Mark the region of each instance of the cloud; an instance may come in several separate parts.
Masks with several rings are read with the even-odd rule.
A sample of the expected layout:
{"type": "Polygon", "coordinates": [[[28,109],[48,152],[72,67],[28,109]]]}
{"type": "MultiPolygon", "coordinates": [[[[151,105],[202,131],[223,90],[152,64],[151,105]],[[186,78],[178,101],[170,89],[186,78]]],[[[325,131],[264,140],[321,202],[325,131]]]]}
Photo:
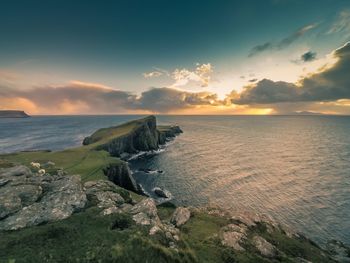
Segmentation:
{"type": "Polygon", "coordinates": [[[320,71],[303,78],[297,83],[290,83],[282,81],[275,81],[264,79],[254,84],[245,87],[238,97],[232,98],[232,102],[238,104],[266,104],[284,102],[307,101],[331,101],[350,98],[350,80],[349,76],[350,62],[350,42],[332,52],[332,56],[338,60],[332,65],[327,65],[320,69],[320,71]]]}
{"type": "Polygon", "coordinates": [[[217,95],[209,92],[188,92],[171,88],[152,88],[146,91],[142,92],[140,96],[127,92],[113,89],[109,87],[99,84],[76,81],[72,81],[66,85],[60,86],[51,86],[35,87],[28,90],[23,90],[1,86],[0,89],[0,108],[15,109],[19,109],[26,110],[31,113],[52,114],[85,114],[108,113],[144,112],[166,113],[182,109],[186,109],[203,105],[212,106],[216,106],[222,103],[217,97],[217,95]]]}
{"type": "Polygon", "coordinates": [[[204,105],[208,105],[215,106],[221,104],[222,102],[218,100],[217,95],[213,93],[207,92],[196,92],[198,93],[184,91],[171,88],[153,88],[147,91],[143,92],[139,98],[134,103],[133,107],[151,111],[156,112],[165,112],[165,113],[180,109],[189,108],[196,106],[204,105]]]}
{"type": "Polygon", "coordinates": [[[0,101],[6,99],[11,99],[14,101],[22,99],[31,103],[31,109],[35,104],[36,111],[44,113],[59,113],[63,114],[80,113],[90,114],[95,112],[112,113],[118,112],[118,110],[125,110],[128,106],[128,104],[134,100],[136,96],[124,91],[117,90],[98,84],[74,81],[66,85],[54,87],[50,86],[36,87],[25,90],[14,89],[2,87],[0,93],[0,101]]]}
{"type": "Polygon", "coordinates": [[[315,52],[309,51],[301,55],[301,61],[306,62],[310,62],[315,60],[317,56],[317,53],[315,52]]]}
{"type": "Polygon", "coordinates": [[[248,56],[248,57],[252,57],[260,53],[270,50],[281,50],[289,46],[301,37],[306,33],[311,30],[317,26],[317,24],[311,24],[303,27],[296,31],[292,34],[279,41],[276,43],[271,42],[267,42],[263,44],[258,45],[252,48],[248,56]]]}
{"type": "Polygon", "coordinates": [[[143,73],[144,78],[145,77],[146,78],[150,78],[159,77],[163,75],[163,73],[159,71],[151,71],[153,72],[143,73]]]}
{"type": "Polygon", "coordinates": [[[350,33],[350,10],[342,10],[338,15],[336,20],[332,25],[327,33],[330,34],[342,32],[350,33]]]}
{"type": "Polygon", "coordinates": [[[179,87],[184,86],[190,82],[191,81],[199,82],[201,85],[201,87],[207,87],[209,84],[211,78],[210,75],[213,71],[213,66],[209,63],[205,64],[201,64],[197,63],[196,66],[195,70],[192,71],[185,68],[181,69],[175,69],[171,75],[175,82],[171,87],[179,87]]]}

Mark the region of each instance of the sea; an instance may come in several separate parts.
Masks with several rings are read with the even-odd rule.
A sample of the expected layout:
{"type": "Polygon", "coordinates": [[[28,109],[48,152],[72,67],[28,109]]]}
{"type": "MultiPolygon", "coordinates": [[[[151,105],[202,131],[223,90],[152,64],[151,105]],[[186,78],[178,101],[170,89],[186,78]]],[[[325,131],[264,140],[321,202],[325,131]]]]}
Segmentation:
{"type": "MultiPolygon", "coordinates": [[[[331,239],[337,239],[350,245],[350,117],[344,116],[157,116],[158,124],[178,124],[184,132],[158,151],[144,154],[129,161],[135,177],[149,195],[154,196],[153,187],[160,187],[171,193],[171,201],[179,205],[198,206],[213,205],[232,210],[265,214],[322,244],[331,239]]],[[[38,116],[22,119],[0,119],[0,153],[8,153],[29,150],[57,150],[81,145],[82,139],[100,128],[115,125],[141,117],[133,115],[119,115],[115,116],[38,116]]]]}

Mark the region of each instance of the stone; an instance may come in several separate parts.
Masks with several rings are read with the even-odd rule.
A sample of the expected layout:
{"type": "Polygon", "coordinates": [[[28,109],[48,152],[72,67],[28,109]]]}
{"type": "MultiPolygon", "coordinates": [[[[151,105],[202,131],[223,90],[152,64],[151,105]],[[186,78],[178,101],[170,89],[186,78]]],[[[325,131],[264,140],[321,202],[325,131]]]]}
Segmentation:
{"type": "Polygon", "coordinates": [[[277,250],[275,246],[274,246],[270,243],[260,236],[256,235],[257,236],[254,236],[252,240],[254,245],[261,255],[266,257],[271,258],[275,257],[277,254],[277,250]]]}
{"type": "Polygon", "coordinates": [[[86,195],[83,189],[79,176],[55,176],[47,175],[38,177],[32,174],[29,169],[24,166],[16,166],[18,167],[7,168],[0,171],[1,178],[5,177],[10,181],[1,188],[0,195],[0,230],[14,230],[30,226],[37,225],[66,218],[72,214],[79,211],[85,207],[87,200],[86,195]]]}
{"type": "Polygon", "coordinates": [[[98,202],[97,206],[100,208],[105,208],[112,207],[116,205],[118,205],[117,206],[122,204],[125,202],[123,198],[117,193],[109,191],[104,191],[106,192],[97,192],[95,196],[98,201],[98,202]]]}
{"type": "Polygon", "coordinates": [[[170,198],[170,193],[166,190],[164,190],[158,187],[154,187],[156,188],[153,188],[154,193],[160,197],[165,198],[170,198]]]}
{"type": "Polygon", "coordinates": [[[157,209],[155,201],[151,198],[146,198],[141,201],[135,205],[131,208],[130,212],[133,216],[133,220],[138,224],[145,225],[154,225],[160,223],[160,220],[157,213],[157,209]]]}
{"type": "Polygon", "coordinates": [[[220,237],[222,245],[233,248],[234,250],[241,251],[245,251],[245,250],[242,246],[243,241],[247,239],[246,233],[248,228],[244,225],[229,224],[221,229],[220,233],[220,237]]]}
{"type": "Polygon", "coordinates": [[[171,219],[171,223],[175,225],[177,227],[181,227],[179,226],[183,225],[190,219],[191,213],[189,209],[184,207],[178,207],[174,212],[171,219]]]}
{"type": "Polygon", "coordinates": [[[4,168],[0,169],[0,178],[10,177],[19,176],[31,176],[32,174],[31,170],[28,167],[21,165],[17,166],[16,166],[8,168],[4,168]]]}

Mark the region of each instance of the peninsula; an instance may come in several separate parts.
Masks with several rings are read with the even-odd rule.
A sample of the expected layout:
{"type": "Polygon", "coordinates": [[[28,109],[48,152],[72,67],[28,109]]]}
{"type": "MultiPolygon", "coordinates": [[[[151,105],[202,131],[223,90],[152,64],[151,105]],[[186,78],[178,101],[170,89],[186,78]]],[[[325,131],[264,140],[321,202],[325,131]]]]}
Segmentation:
{"type": "Polygon", "coordinates": [[[26,118],[31,117],[23,111],[17,110],[0,110],[0,118],[26,118]]]}
{"type": "Polygon", "coordinates": [[[55,152],[45,151],[12,153],[0,156],[0,262],[217,262],[336,262],[333,254],[323,249],[301,234],[287,228],[262,215],[229,212],[217,207],[177,207],[170,202],[159,205],[153,199],[140,195],[140,188],[135,181],[126,161],[132,155],[140,151],[155,151],[159,146],[182,132],[179,126],[158,126],[154,115],[113,127],[100,129],[84,140],[82,146],[55,152]]]}

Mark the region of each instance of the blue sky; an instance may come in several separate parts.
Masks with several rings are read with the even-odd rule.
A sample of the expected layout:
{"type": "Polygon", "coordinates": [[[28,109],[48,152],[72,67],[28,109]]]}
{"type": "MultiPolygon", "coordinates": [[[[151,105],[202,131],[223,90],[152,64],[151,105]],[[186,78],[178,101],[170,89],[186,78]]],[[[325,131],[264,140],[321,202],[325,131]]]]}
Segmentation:
{"type": "MultiPolygon", "coordinates": [[[[322,0],[314,1],[292,0],[204,1],[65,1],[27,1],[5,0],[1,2],[0,17],[0,83],[4,89],[32,90],[38,87],[65,87],[85,83],[126,91],[138,96],[152,88],[170,88],[192,93],[207,92],[217,94],[219,100],[223,100],[233,91],[240,93],[249,85],[265,78],[275,81],[297,82],[301,75],[315,71],[325,63],[329,62],[327,56],[350,40],[350,3],[346,0],[322,0]],[[312,61],[302,61],[302,55],[308,52],[315,55],[312,61]]],[[[2,108],[11,107],[10,102],[3,103],[2,108]]],[[[39,107],[37,113],[50,112],[39,107]]],[[[89,113],[94,112],[94,108],[89,106],[89,113]]],[[[75,103],[71,99],[67,98],[68,103],[75,103]]],[[[157,109],[143,109],[157,112],[157,109]]]]}

